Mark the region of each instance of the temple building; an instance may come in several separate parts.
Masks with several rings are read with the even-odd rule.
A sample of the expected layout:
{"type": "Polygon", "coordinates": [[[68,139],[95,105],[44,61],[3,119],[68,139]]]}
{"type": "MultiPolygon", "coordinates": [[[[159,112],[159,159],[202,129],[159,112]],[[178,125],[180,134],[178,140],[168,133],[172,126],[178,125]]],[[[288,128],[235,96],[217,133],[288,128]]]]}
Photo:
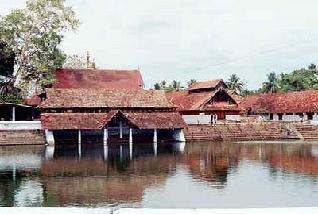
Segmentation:
{"type": "Polygon", "coordinates": [[[308,90],[304,91],[281,93],[271,93],[258,95],[248,96],[240,103],[240,107],[245,108],[247,115],[260,115],[264,120],[275,121],[318,121],[318,90],[308,90]]]}
{"type": "Polygon", "coordinates": [[[218,120],[239,120],[240,116],[241,109],[238,105],[237,100],[238,96],[228,89],[227,85],[221,80],[213,80],[202,82],[197,82],[192,84],[188,89],[184,91],[170,92],[166,94],[168,99],[171,103],[177,107],[177,109],[182,116],[186,123],[191,124],[209,124],[217,121],[218,120]]]}
{"type": "Polygon", "coordinates": [[[127,142],[131,143],[139,141],[148,141],[155,142],[175,140],[180,141],[185,141],[183,131],[185,124],[182,118],[176,110],[168,101],[165,95],[164,91],[148,90],[143,89],[143,81],[140,72],[137,70],[126,71],[120,70],[96,70],[92,69],[78,70],[63,69],[56,71],[57,82],[51,87],[45,90],[45,100],[40,101],[38,96],[34,96],[28,102],[38,103],[38,107],[41,113],[41,119],[42,129],[45,130],[47,142],[51,144],[57,142],[61,143],[78,141],[79,143],[84,142],[127,142]]]}

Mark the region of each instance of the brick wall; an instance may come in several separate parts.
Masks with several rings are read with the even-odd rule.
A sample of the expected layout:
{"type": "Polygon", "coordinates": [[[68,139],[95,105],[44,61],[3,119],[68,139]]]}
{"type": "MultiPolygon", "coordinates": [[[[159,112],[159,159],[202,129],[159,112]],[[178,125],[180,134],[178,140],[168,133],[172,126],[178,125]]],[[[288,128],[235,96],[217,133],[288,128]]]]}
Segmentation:
{"type": "Polygon", "coordinates": [[[41,130],[0,130],[0,146],[3,145],[30,145],[45,144],[44,132],[41,130]]]}

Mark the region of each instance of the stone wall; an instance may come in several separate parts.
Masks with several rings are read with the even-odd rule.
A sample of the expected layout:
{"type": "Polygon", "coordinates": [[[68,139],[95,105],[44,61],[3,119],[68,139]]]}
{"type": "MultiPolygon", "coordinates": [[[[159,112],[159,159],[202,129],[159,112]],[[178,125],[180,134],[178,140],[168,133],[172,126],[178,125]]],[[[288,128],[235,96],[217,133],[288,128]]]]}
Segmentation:
{"type": "Polygon", "coordinates": [[[3,145],[34,145],[45,144],[44,133],[42,130],[0,130],[0,146],[3,145]]]}
{"type": "Polygon", "coordinates": [[[296,133],[294,133],[286,127],[286,125],[282,123],[269,122],[265,123],[249,123],[227,124],[218,124],[214,126],[208,125],[189,125],[185,130],[185,134],[186,140],[191,141],[205,141],[209,140],[216,141],[237,141],[260,140],[271,140],[294,139],[299,139],[296,133]]]}

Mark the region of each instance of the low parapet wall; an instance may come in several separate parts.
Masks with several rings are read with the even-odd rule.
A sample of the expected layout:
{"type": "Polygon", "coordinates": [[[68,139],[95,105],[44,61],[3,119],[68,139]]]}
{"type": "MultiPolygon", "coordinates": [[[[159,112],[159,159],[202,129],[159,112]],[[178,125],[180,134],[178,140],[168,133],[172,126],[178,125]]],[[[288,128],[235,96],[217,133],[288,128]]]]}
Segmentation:
{"type": "Polygon", "coordinates": [[[186,140],[191,141],[237,141],[260,140],[271,140],[294,139],[299,139],[296,133],[286,127],[286,124],[280,123],[275,123],[269,122],[267,123],[248,123],[228,124],[206,125],[189,125],[185,130],[185,134],[186,140]]]}
{"type": "Polygon", "coordinates": [[[40,145],[45,144],[44,133],[42,130],[0,130],[0,146],[3,145],[40,145]]]}
{"type": "Polygon", "coordinates": [[[41,121],[0,121],[0,130],[40,130],[41,128],[41,121]]]}

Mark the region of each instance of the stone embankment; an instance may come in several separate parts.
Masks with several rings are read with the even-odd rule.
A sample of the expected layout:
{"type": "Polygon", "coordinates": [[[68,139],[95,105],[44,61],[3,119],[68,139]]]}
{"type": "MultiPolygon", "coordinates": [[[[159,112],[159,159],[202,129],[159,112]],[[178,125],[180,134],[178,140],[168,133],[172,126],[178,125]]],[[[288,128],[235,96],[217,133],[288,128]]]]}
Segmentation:
{"type": "Polygon", "coordinates": [[[30,145],[45,144],[44,134],[42,130],[0,130],[0,145],[30,145]]]}
{"type": "Polygon", "coordinates": [[[299,134],[294,131],[290,128],[291,124],[287,125],[283,123],[273,122],[265,122],[263,123],[248,123],[228,124],[206,125],[192,125],[188,126],[185,130],[185,136],[188,141],[234,141],[263,140],[271,140],[294,139],[300,139],[299,134]]]}
{"type": "Polygon", "coordinates": [[[303,124],[294,124],[295,129],[302,135],[305,140],[318,140],[318,127],[317,125],[303,124]]]}

